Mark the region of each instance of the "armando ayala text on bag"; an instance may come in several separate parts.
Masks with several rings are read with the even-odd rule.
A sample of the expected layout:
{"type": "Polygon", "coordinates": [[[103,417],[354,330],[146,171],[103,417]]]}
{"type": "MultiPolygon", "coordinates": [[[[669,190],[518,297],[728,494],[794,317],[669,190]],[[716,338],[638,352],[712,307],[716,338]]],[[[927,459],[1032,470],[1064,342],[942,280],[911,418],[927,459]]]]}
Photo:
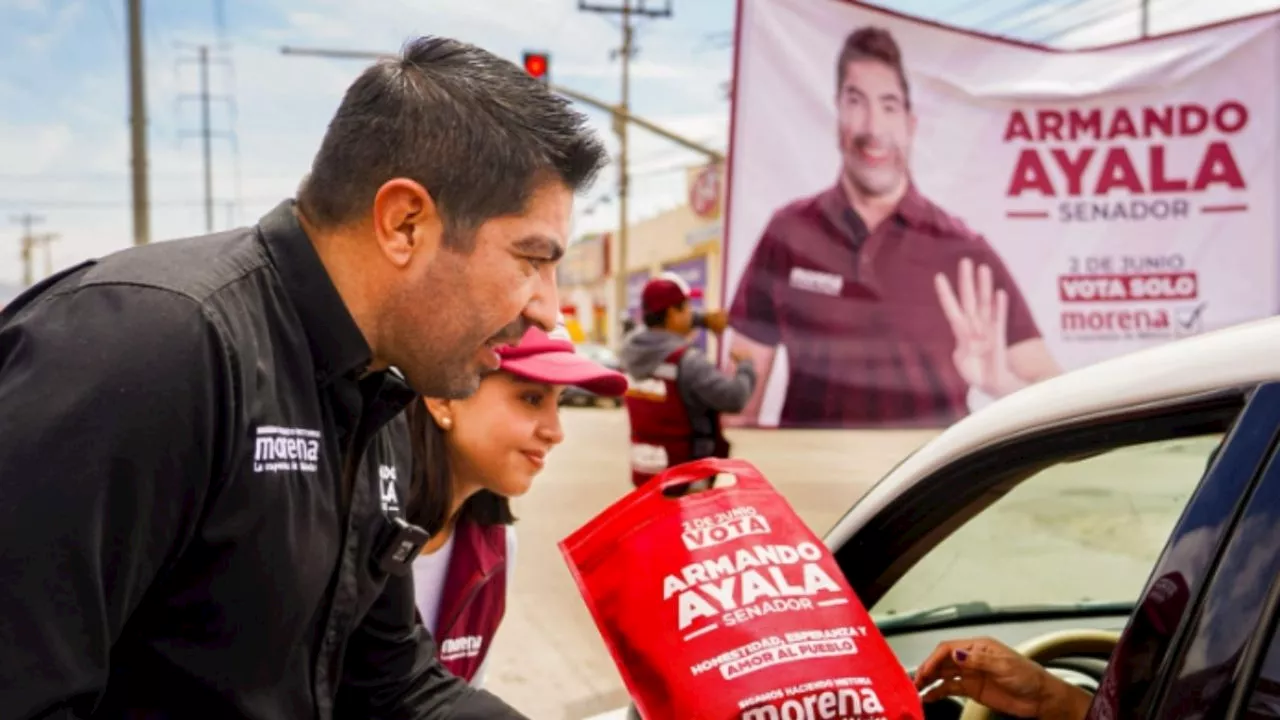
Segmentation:
{"type": "MultiPolygon", "coordinates": [[[[690,564],[663,579],[664,602],[676,602],[679,629],[685,641],[775,613],[787,613],[848,604],[848,596],[822,566],[825,549],[810,541],[795,545],[765,544],[731,549],[690,564]]],[[[690,665],[692,676],[716,671],[727,681],[797,661],[858,654],[858,639],[866,635],[866,626],[843,626],[789,631],[760,638],[690,665]]],[[[812,681],[743,698],[737,703],[745,720],[812,720],[883,715],[884,709],[868,677],[840,677],[812,681]]],[[[701,554],[731,542],[773,533],[767,518],[750,505],[683,521],[682,542],[690,552],[701,554]]]]}

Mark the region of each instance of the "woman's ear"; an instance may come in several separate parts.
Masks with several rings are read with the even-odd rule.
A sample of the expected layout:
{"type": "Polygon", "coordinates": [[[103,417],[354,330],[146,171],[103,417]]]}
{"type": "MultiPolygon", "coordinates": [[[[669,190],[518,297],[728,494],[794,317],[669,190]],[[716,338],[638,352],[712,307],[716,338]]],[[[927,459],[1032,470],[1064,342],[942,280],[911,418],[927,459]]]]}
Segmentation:
{"type": "Polygon", "coordinates": [[[423,400],[429,412],[438,426],[447,431],[452,428],[453,420],[453,403],[451,400],[434,398],[424,398],[423,400]]]}

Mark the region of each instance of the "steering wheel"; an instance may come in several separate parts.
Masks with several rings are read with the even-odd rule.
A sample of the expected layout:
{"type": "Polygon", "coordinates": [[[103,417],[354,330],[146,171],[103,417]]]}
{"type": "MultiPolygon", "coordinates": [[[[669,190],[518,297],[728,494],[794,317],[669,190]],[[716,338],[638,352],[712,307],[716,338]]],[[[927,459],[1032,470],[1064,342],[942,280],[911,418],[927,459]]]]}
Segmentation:
{"type": "MultiPolygon", "coordinates": [[[[1065,630],[1039,636],[1030,640],[1015,648],[1021,654],[1031,660],[1044,665],[1061,658],[1076,655],[1099,655],[1110,656],[1119,642],[1120,633],[1116,631],[1094,630],[1065,630]]],[[[995,720],[995,713],[987,707],[972,700],[967,700],[959,720],[995,720]]]]}

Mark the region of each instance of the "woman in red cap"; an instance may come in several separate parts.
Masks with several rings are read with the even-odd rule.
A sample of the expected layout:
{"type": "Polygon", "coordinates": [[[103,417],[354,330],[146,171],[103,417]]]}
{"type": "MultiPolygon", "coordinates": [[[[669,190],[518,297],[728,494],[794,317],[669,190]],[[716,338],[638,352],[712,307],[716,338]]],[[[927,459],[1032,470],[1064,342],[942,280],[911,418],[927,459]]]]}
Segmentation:
{"type": "Polygon", "coordinates": [[[547,454],[564,439],[558,416],[558,398],[566,386],[577,386],[599,395],[617,397],[627,390],[627,378],[576,353],[568,334],[559,329],[551,334],[531,328],[517,345],[499,349],[500,368],[483,378],[476,393],[464,400],[427,399],[410,407],[409,421],[413,447],[413,488],[409,514],[432,536],[413,565],[416,604],[424,626],[433,634],[441,661],[452,673],[480,686],[489,646],[505,611],[506,588],[514,561],[515,537],[509,499],[524,494],[544,465],[547,454]]]}

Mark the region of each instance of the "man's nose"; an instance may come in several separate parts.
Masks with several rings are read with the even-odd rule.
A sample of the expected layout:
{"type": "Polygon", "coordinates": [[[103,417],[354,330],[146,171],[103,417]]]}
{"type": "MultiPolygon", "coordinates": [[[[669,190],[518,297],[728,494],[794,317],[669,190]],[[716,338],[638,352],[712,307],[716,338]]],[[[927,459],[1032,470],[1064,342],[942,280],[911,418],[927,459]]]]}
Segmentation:
{"type": "Polygon", "coordinates": [[[535,291],[523,314],[526,320],[540,328],[544,331],[549,332],[555,328],[559,315],[559,305],[556,275],[554,266],[548,265],[539,274],[535,291]]]}
{"type": "Polygon", "coordinates": [[[863,132],[867,139],[873,140],[877,142],[883,142],[885,130],[889,127],[890,120],[887,116],[887,112],[880,107],[872,106],[866,116],[863,132]]]}

